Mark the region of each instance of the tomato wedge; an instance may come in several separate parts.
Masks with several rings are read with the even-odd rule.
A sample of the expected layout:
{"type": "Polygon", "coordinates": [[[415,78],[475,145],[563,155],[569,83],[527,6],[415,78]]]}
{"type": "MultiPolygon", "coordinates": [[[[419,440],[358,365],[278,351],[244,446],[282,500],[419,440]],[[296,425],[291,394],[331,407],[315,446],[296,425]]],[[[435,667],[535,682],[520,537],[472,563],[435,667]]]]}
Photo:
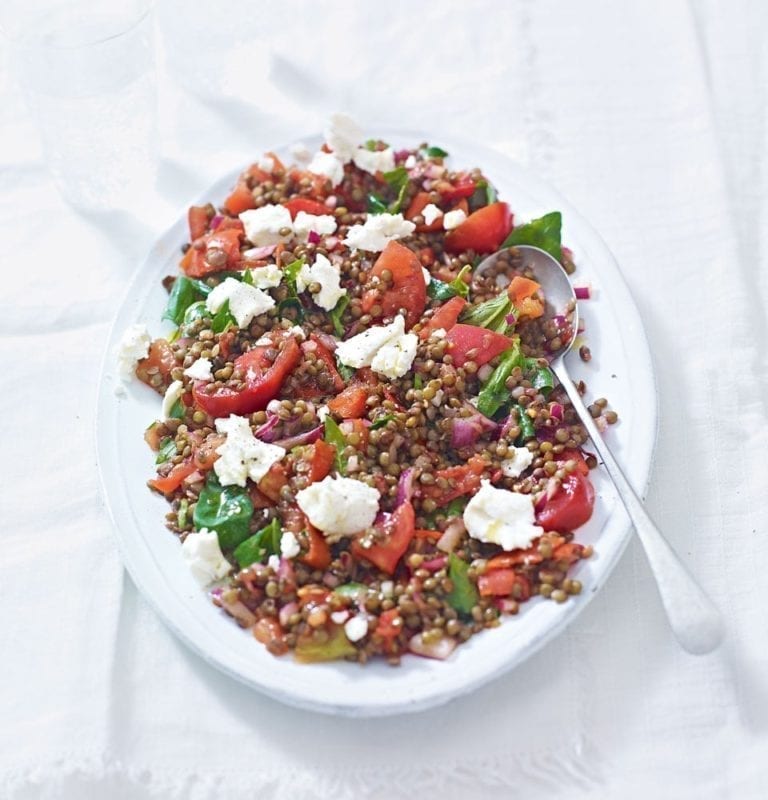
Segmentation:
{"type": "Polygon", "coordinates": [[[375,527],[384,535],[383,541],[368,548],[363,548],[357,539],[351,543],[351,552],[355,557],[367,560],[389,575],[393,574],[400,559],[407,549],[415,533],[415,513],[411,502],[405,501],[391,514],[384,514],[382,520],[375,523],[375,527]]]}
{"type": "Polygon", "coordinates": [[[204,206],[190,206],[188,213],[188,222],[190,234],[190,240],[193,241],[202,236],[207,232],[209,221],[208,209],[204,206]]]}
{"type": "Polygon", "coordinates": [[[312,452],[309,459],[310,468],[309,473],[309,479],[312,484],[325,478],[330,472],[333,466],[336,455],[336,448],[332,445],[321,439],[312,444],[312,452]]]}
{"type": "Polygon", "coordinates": [[[462,174],[452,183],[444,180],[438,181],[434,189],[440,193],[441,197],[447,201],[459,200],[463,198],[470,198],[476,189],[476,183],[468,174],[462,174]]]}
{"type": "Polygon", "coordinates": [[[445,239],[445,248],[450,252],[457,253],[472,249],[479,253],[490,253],[497,250],[512,229],[512,217],[508,205],[503,202],[496,202],[482,208],[469,215],[466,220],[454,229],[448,232],[445,239]]]}
{"type": "Polygon", "coordinates": [[[427,300],[426,290],[421,263],[413,251],[396,241],[391,241],[386,246],[371,269],[371,275],[379,277],[386,269],[392,274],[392,284],[379,300],[382,310],[382,316],[394,316],[401,308],[406,310],[406,328],[409,329],[418,322],[425,309],[427,300]]]}
{"type": "Polygon", "coordinates": [[[328,402],[329,409],[335,414],[343,419],[350,419],[362,417],[366,409],[366,404],[369,393],[365,387],[357,385],[350,385],[334,398],[328,402]]]}
{"type": "Polygon", "coordinates": [[[293,336],[289,336],[284,341],[283,347],[273,363],[267,361],[266,354],[270,347],[256,347],[235,359],[235,369],[245,373],[245,387],[239,391],[226,387],[220,388],[211,393],[206,390],[206,384],[196,382],[193,388],[194,401],[203,411],[213,417],[220,417],[232,414],[243,415],[264,409],[269,401],[277,395],[284,381],[301,360],[301,349],[293,336]]]}
{"type": "Polygon", "coordinates": [[[333,211],[323,203],[303,197],[295,197],[281,204],[289,210],[292,219],[295,219],[298,213],[302,211],[308,214],[317,216],[324,215],[333,215],[333,211]]]}
{"type": "Polygon", "coordinates": [[[542,509],[536,512],[536,522],[546,531],[572,531],[588,521],[592,515],[595,497],[594,490],[590,478],[578,471],[574,471],[567,476],[554,496],[546,501],[542,509]]]}
{"type": "Polygon", "coordinates": [[[197,467],[191,458],[174,466],[166,476],[153,479],[148,482],[150,487],[164,494],[170,493],[176,490],[186,478],[197,470],[197,467]]]}
{"type": "Polygon", "coordinates": [[[246,182],[241,179],[224,202],[224,207],[229,213],[237,215],[246,210],[255,208],[255,203],[253,195],[246,182]]]}
{"type": "Polygon", "coordinates": [[[424,325],[419,334],[421,339],[427,339],[431,335],[433,331],[441,329],[448,331],[456,324],[460,315],[467,304],[467,301],[461,297],[457,296],[452,298],[435,310],[432,316],[424,325]]]}
{"type": "Polygon", "coordinates": [[[511,596],[515,599],[523,601],[529,599],[531,590],[530,583],[526,577],[517,573],[512,569],[496,569],[478,577],[478,589],[481,596],[511,596]]]}
{"type": "Polygon", "coordinates": [[[489,464],[481,457],[476,455],[471,457],[467,463],[436,471],[435,477],[447,479],[449,486],[443,489],[436,483],[431,485],[421,486],[420,491],[423,496],[431,498],[441,507],[456,498],[468,494],[473,494],[479,490],[482,474],[489,464]]]}
{"type": "Polygon", "coordinates": [[[314,400],[344,389],[345,384],[338,371],[335,359],[332,353],[314,333],[308,342],[302,342],[301,349],[306,354],[312,353],[323,366],[323,370],[327,375],[322,383],[318,380],[319,374],[312,375],[308,372],[302,376],[299,383],[294,388],[294,397],[307,400],[314,400]]]}
{"type": "Polygon", "coordinates": [[[478,366],[482,366],[512,346],[512,341],[507,337],[503,335],[478,326],[465,324],[455,324],[448,332],[446,338],[452,346],[449,352],[453,359],[453,364],[459,367],[469,360],[474,361],[478,366]],[[471,352],[471,359],[466,355],[471,352]]]}
{"type": "MultiPolygon", "coordinates": [[[[429,192],[418,192],[413,199],[405,213],[405,219],[412,220],[417,216],[421,214],[426,206],[433,202],[429,192]]],[[[430,232],[437,231],[442,229],[443,219],[440,215],[430,224],[423,223],[416,226],[416,232],[430,232]]]]}
{"type": "Polygon", "coordinates": [[[314,569],[323,570],[327,568],[331,561],[331,554],[329,546],[323,534],[316,529],[311,524],[307,523],[307,530],[308,548],[307,552],[299,556],[299,561],[314,569]]]}

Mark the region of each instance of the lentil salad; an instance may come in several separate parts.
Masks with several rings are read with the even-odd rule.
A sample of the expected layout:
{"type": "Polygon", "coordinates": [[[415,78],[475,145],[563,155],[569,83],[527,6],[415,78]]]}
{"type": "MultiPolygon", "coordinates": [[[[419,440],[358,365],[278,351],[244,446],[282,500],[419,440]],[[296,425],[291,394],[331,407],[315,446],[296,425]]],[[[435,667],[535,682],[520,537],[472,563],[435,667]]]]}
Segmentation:
{"type": "MultiPolygon", "coordinates": [[[[222,207],[190,208],[190,244],[184,248],[180,275],[165,281],[170,294],[166,316],[179,327],[172,337],[154,340],[136,366],[136,376],[164,395],[164,416],[145,435],[157,455],[158,474],[149,485],[172,502],[168,519],[194,572],[205,580],[218,579],[211,598],[277,655],[291,650],[303,662],[339,658],[364,662],[378,654],[395,664],[406,651],[439,659],[537,593],[560,603],[582,588],[567,571],[591,550],[574,541],[573,531],[590,517],[594,497],[587,473],[595,460],[580,451],[587,437],[547,366],[547,355],[571,334],[568,308],[551,315],[534,277],[514,248],[487,274],[474,272],[479,258],[504,246],[527,243],[546,247],[572,271],[570,252],[560,246],[558,213],[515,227],[510,212],[480,170],[452,171],[442,150],[424,145],[394,153],[383,141],[349,141],[349,154],[334,136],[309,165],[287,168],[271,153],[246,171],[222,207]],[[493,508],[510,500],[507,521],[493,518],[493,508]]],[[[590,409],[599,419],[612,420],[599,400],[590,409]]]]}

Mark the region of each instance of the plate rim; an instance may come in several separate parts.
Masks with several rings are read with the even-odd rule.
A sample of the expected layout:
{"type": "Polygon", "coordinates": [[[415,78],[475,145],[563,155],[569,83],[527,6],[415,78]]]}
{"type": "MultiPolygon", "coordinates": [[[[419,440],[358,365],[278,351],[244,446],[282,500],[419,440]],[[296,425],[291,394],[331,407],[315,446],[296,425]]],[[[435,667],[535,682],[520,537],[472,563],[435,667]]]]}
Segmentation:
{"type": "MultiPolygon", "coordinates": [[[[112,359],[115,345],[125,323],[121,318],[140,288],[147,272],[157,268],[158,255],[184,218],[182,212],[156,236],[141,259],[116,308],[103,349],[97,386],[93,433],[100,490],[121,559],[135,585],[162,621],[182,642],[207,663],[241,683],[285,704],[306,710],[352,717],[376,717],[421,711],[465,695],[507,673],[529,658],[575,621],[613,572],[632,538],[631,524],[618,499],[604,525],[616,514],[624,516],[621,540],[606,558],[599,581],[567,604],[568,608],[523,647],[513,660],[477,674],[457,687],[450,687],[419,698],[410,697],[365,704],[321,700],[305,695],[299,696],[274,684],[266,685],[239,671],[229,663],[198,643],[188,631],[178,624],[170,610],[156,598],[149,585],[151,581],[128,550],[128,540],[122,534],[106,479],[105,422],[109,405],[115,403],[112,359]]],[[[602,259],[609,262],[615,285],[611,291],[612,304],[621,305],[623,317],[630,316],[638,339],[634,345],[642,352],[644,366],[638,371],[649,378],[651,404],[645,406],[652,434],[632,457],[640,460],[638,493],[645,496],[652,477],[659,426],[658,384],[648,337],[638,309],[617,260],[602,237],[559,190],[505,153],[493,147],[453,136],[440,136],[441,141],[453,150],[475,157],[501,160],[546,193],[556,196],[565,220],[575,220],[601,250],[602,259]],[[621,303],[615,304],[614,290],[621,293],[621,303]]],[[[189,205],[208,202],[220,185],[234,182],[242,170],[242,164],[221,176],[202,192],[197,193],[189,205]]],[[[422,131],[380,126],[378,135],[417,142],[433,138],[422,131]]],[[[320,133],[306,135],[271,149],[288,152],[294,145],[320,141],[320,133]]],[[[188,612],[189,619],[201,626],[201,621],[188,612]]],[[[182,604],[182,610],[189,612],[189,607],[182,604]]]]}

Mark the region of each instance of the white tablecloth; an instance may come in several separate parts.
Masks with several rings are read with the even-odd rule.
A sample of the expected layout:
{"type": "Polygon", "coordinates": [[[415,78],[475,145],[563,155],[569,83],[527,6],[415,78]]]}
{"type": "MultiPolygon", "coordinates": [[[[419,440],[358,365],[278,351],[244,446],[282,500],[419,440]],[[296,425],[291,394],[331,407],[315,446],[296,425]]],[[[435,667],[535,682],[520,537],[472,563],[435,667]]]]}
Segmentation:
{"type": "Polygon", "coordinates": [[[0,418],[3,432],[0,585],[0,796],[4,798],[334,798],[646,798],[764,798],[768,775],[768,626],[764,590],[768,566],[766,307],[768,303],[768,150],[766,104],[768,6],[755,2],[508,2],[192,4],[166,0],[157,9],[162,36],[162,165],[158,195],[144,206],[97,215],[78,214],[61,201],[46,174],[33,128],[7,70],[0,70],[0,222],[3,268],[0,280],[0,418]],[[618,258],[645,321],[657,367],[662,421],[648,507],[724,612],[729,637],[720,652],[701,658],[683,654],[670,635],[641,548],[632,544],[606,587],[571,628],[512,674],[448,706],[414,716],[364,721],[335,719],[282,707],[216,673],[170,635],[124,575],[98,490],[93,447],[94,396],[104,336],[135,263],[183,204],[225,170],[247,161],[271,144],[320,129],[327,113],[350,110],[372,134],[378,125],[434,129],[487,142],[535,168],[563,191],[602,233],[618,258]]]}

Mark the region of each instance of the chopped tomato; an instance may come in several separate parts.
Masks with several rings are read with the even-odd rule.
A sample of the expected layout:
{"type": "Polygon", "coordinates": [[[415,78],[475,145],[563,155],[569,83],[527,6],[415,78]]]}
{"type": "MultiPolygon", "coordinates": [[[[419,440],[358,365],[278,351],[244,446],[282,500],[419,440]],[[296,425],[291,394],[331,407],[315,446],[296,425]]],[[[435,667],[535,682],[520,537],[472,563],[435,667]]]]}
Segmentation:
{"type": "Polygon", "coordinates": [[[240,262],[240,242],[243,232],[241,223],[238,227],[225,227],[223,222],[216,230],[206,235],[200,240],[202,248],[194,246],[189,249],[180,262],[181,269],[189,276],[198,278],[227,269],[231,270],[236,268],[240,262]],[[226,260],[221,263],[210,264],[209,259],[214,252],[224,252],[226,260]]]}
{"type": "Polygon", "coordinates": [[[194,449],[193,456],[193,460],[197,468],[202,471],[210,470],[220,455],[215,451],[225,442],[225,436],[221,435],[211,434],[204,442],[194,449]]]}
{"type": "Polygon", "coordinates": [[[170,384],[170,372],[176,365],[176,359],[169,343],[164,339],[156,339],[151,343],[147,357],[138,361],[135,371],[136,376],[143,382],[160,392],[170,384]],[[158,387],[152,385],[152,378],[159,374],[163,383],[158,387]]]}
{"type": "Polygon", "coordinates": [[[215,418],[232,414],[243,415],[264,409],[269,401],[277,395],[286,378],[298,364],[301,358],[301,350],[294,336],[289,336],[284,341],[284,345],[274,362],[270,363],[265,356],[269,347],[256,347],[235,359],[235,369],[245,373],[245,387],[239,391],[226,387],[220,387],[209,394],[205,383],[195,383],[193,390],[194,401],[203,411],[215,418]]]}
{"type": "Polygon", "coordinates": [[[409,329],[418,322],[425,309],[427,300],[426,289],[421,265],[419,259],[410,249],[396,241],[390,241],[374,263],[370,275],[379,277],[386,269],[392,274],[392,282],[379,301],[382,309],[382,316],[394,316],[401,308],[406,310],[406,328],[409,329]]]}
{"type": "Polygon", "coordinates": [[[313,334],[310,340],[302,343],[301,348],[304,353],[308,355],[312,353],[323,366],[323,370],[329,375],[330,382],[320,383],[317,371],[314,375],[308,371],[301,375],[299,381],[293,390],[293,397],[297,399],[315,400],[334,392],[338,392],[344,389],[345,384],[338,372],[334,356],[326,346],[313,334]]]}
{"type": "Polygon", "coordinates": [[[312,444],[312,451],[309,460],[310,466],[309,475],[309,479],[312,484],[325,478],[330,472],[333,466],[336,455],[336,448],[332,445],[321,439],[312,444]]]}
{"type": "Polygon", "coordinates": [[[248,187],[247,182],[240,180],[231,193],[224,202],[224,206],[229,213],[237,215],[247,210],[255,208],[255,203],[252,192],[248,187]]]}
{"type": "Polygon", "coordinates": [[[576,471],[586,476],[590,471],[588,466],[581,451],[574,449],[566,449],[555,459],[559,462],[563,462],[571,460],[576,461],[576,471]]]}
{"type": "Polygon", "coordinates": [[[308,523],[307,528],[308,548],[307,552],[299,556],[300,561],[313,569],[322,570],[326,569],[329,565],[331,561],[331,554],[329,546],[325,537],[315,528],[308,523]]]}
{"type": "Polygon", "coordinates": [[[318,216],[333,214],[332,210],[328,208],[325,204],[305,197],[296,197],[284,202],[282,205],[288,209],[292,219],[295,219],[298,213],[302,211],[308,214],[318,216]]]}
{"type": "Polygon", "coordinates": [[[466,464],[447,468],[434,472],[437,479],[443,478],[448,481],[448,487],[442,488],[436,483],[431,485],[421,486],[420,490],[422,495],[433,499],[441,507],[456,498],[468,494],[473,494],[479,490],[482,474],[489,464],[481,457],[477,455],[471,457],[466,464]]]}
{"type": "Polygon", "coordinates": [[[235,217],[224,216],[216,227],[215,231],[218,233],[222,233],[228,230],[235,230],[244,236],[244,226],[241,220],[235,217]]]}
{"type": "Polygon", "coordinates": [[[352,433],[356,433],[359,438],[359,445],[356,447],[363,452],[368,445],[370,424],[368,420],[360,419],[346,419],[341,423],[340,428],[345,435],[352,433]]]}
{"type": "Polygon", "coordinates": [[[425,339],[429,338],[433,331],[441,329],[448,331],[456,324],[460,315],[467,304],[467,301],[461,297],[457,296],[452,298],[435,310],[432,316],[424,325],[419,334],[420,338],[425,339]]]}
{"type": "MultiPolygon", "coordinates": [[[[418,192],[413,199],[405,213],[405,219],[412,220],[417,216],[421,215],[425,207],[433,202],[429,192],[418,192]]],[[[432,223],[428,224],[424,222],[416,226],[416,232],[428,232],[437,231],[442,228],[442,216],[438,216],[432,223]]]]}
{"type": "Polygon", "coordinates": [[[280,462],[273,463],[267,472],[258,483],[258,487],[259,491],[274,503],[279,502],[281,489],[288,483],[288,477],[286,467],[280,462]]]}
{"type": "Polygon", "coordinates": [[[391,514],[385,514],[383,520],[375,525],[379,533],[384,535],[382,540],[368,548],[362,547],[358,540],[352,540],[351,551],[355,557],[364,559],[372,563],[387,574],[393,574],[400,559],[407,549],[415,533],[415,513],[411,502],[405,501],[391,514]]]}
{"type": "Polygon", "coordinates": [[[509,233],[512,227],[512,218],[508,205],[503,202],[496,202],[479,209],[468,216],[466,220],[446,234],[445,247],[447,251],[457,253],[472,249],[479,253],[490,253],[498,250],[500,246],[509,233]]]}
{"type": "Polygon", "coordinates": [[[526,577],[517,573],[512,569],[497,569],[486,573],[478,577],[477,583],[480,596],[511,596],[518,600],[524,601],[530,597],[530,583],[526,577]]]}
{"type": "Polygon", "coordinates": [[[452,346],[449,352],[453,359],[453,363],[458,367],[462,366],[465,362],[471,360],[481,367],[512,346],[512,341],[506,336],[478,326],[465,324],[454,324],[447,333],[446,339],[452,346]],[[470,353],[471,357],[466,356],[470,353]]]}
{"type": "Polygon", "coordinates": [[[398,609],[392,608],[381,613],[375,630],[375,634],[385,639],[395,639],[403,629],[403,621],[398,609]]]}
{"type": "Polygon", "coordinates": [[[452,183],[445,180],[439,180],[435,186],[435,190],[440,193],[443,199],[447,201],[458,200],[462,198],[469,198],[474,194],[476,187],[475,181],[468,175],[462,174],[452,183]]]}
{"type": "Polygon", "coordinates": [[[150,487],[162,493],[167,494],[173,492],[181,485],[185,478],[197,471],[197,467],[191,458],[174,466],[166,476],[153,479],[148,482],[150,487]]]}
{"type": "Polygon", "coordinates": [[[328,402],[328,406],[331,412],[344,419],[358,418],[362,417],[366,409],[366,404],[369,394],[368,390],[365,387],[357,385],[350,385],[334,398],[328,402]]]}
{"type": "Polygon", "coordinates": [[[588,521],[592,514],[595,496],[594,489],[588,476],[584,475],[580,472],[576,471],[567,476],[554,496],[546,501],[542,509],[536,513],[536,522],[547,531],[572,531],[588,521]]]}
{"type": "Polygon", "coordinates": [[[547,540],[554,551],[558,546],[564,543],[564,538],[554,533],[548,533],[534,540],[530,547],[523,549],[517,549],[510,552],[502,553],[489,559],[487,563],[487,569],[492,570],[522,565],[528,565],[539,564],[545,559],[539,550],[539,545],[543,540],[547,540]]]}
{"type": "Polygon", "coordinates": [[[557,547],[552,554],[555,561],[565,561],[569,565],[574,563],[578,560],[583,557],[584,550],[584,546],[576,542],[566,542],[557,547]]]}
{"type": "Polygon", "coordinates": [[[188,220],[190,235],[190,240],[194,241],[205,234],[207,232],[209,221],[208,209],[204,206],[190,206],[188,213],[188,220]]]}
{"type": "Polygon", "coordinates": [[[535,294],[542,286],[535,281],[515,275],[512,279],[508,287],[507,292],[510,299],[516,306],[521,302],[535,294]]]}
{"type": "Polygon", "coordinates": [[[283,513],[282,524],[282,529],[298,534],[307,529],[308,521],[302,510],[295,505],[292,505],[287,507],[283,513]]]}
{"type": "Polygon", "coordinates": [[[256,622],[252,629],[254,637],[268,648],[270,652],[276,655],[281,655],[287,652],[288,648],[286,644],[283,631],[278,620],[273,617],[264,617],[256,622]]]}

